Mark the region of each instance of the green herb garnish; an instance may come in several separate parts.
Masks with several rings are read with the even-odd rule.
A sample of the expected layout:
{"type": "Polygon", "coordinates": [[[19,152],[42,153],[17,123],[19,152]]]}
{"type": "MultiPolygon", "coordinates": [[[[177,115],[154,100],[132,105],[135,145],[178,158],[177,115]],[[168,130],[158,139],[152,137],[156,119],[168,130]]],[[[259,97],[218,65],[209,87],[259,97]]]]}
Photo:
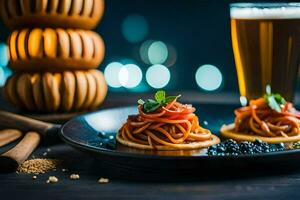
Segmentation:
{"type": "Polygon", "coordinates": [[[150,113],[155,111],[159,108],[166,105],[171,102],[180,97],[182,95],[174,96],[167,96],[165,91],[159,90],[161,91],[157,91],[154,96],[154,99],[149,99],[145,101],[141,99],[138,100],[138,104],[143,106],[143,111],[147,113],[150,113]]]}
{"type": "Polygon", "coordinates": [[[267,92],[264,96],[265,99],[269,107],[277,112],[281,113],[281,109],[286,103],[286,101],[280,94],[276,93],[267,92]]]}

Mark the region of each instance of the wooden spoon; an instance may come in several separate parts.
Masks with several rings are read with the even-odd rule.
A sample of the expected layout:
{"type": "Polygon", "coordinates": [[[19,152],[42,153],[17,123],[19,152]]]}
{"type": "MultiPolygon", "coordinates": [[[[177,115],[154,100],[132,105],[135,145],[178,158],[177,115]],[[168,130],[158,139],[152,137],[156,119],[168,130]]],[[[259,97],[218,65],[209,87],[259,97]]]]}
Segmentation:
{"type": "Polygon", "coordinates": [[[16,140],[22,136],[22,132],[18,130],[14,129],[7,129],[3,130],[0,130],[0,147],[1,147],[12,142],[16,140]]]}
{"type": "Polygon", "coordinates": [[[40,143],[41,137],[37,132],[30,132],[26,133],[22,140],[13,148],[8,151],[0,156],[0,171],[3,172],[9,172],[16,171],[20,164],[22,164],[30,155],[35,149],[38,145],[40,143]]]}

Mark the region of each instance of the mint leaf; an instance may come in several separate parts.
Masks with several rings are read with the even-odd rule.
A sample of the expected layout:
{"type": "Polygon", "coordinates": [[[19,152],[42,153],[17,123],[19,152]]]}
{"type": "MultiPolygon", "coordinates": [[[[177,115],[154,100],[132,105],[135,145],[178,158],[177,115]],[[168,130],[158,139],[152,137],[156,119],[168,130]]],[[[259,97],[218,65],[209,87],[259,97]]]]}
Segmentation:
{"type": "Polygon", "coordinates": [[[161,104],[165,102],[165,99],[166,95],[165,91],[159,90],[161,91],[157,91],[155,94],[155,100],[159,103],[161,104]]]}
{"type": "Polygon", "coordinates": [[[278,112],[281,112],[281,109],[274,96],[272,95],[273,96],[268,96],[267,99],[268,104],[270,108],[278,112]]]}
{"type": "Polygon", "coordinates": [[[143,105],[145,102],[141,99],[139,99],[138,102],[139,105],[143,105]]]}
{"type": "Polygon", "coordinates": [[[286,104],[286,100],[279,94],[278,93],[274,94],[272,93],[268,93],[270,94],[265,94],[264,97],[270,108],[278,112],[281,112],[281,107],[285,105],[286,104]]]}
{"type": "Polygon", "coordinates": [[[165,102],[166,104],[171,102],[180,97],[182,96],[180,95],[176,96],[169,96],[165,98],[165,102]]]}
{"type": "Polygon", "coordinates": [[[161,90],[159,91],[157,91],[154,96],[155,100],[153,99],[148,99],[145,101],[141,99],[138,100],[138,104],[143,106],[143,111],[146,113],[150,113],[155,111],[161,107],[164,106],[169,103],[180,97],[182,95],[174,96],[170,96],[166,97],[166,92],[161,90]]]}
{"type": "Polygon", "coordinates": [[[153,112],[159,108],[161,106],[160,103],[157,102],[151,99],[148,99],[143,105],[143,111],[147,113],[153,112]]]}
{"type": "Polygon", "coordinates": [[[274,95],[276,102],[277,102],[282,105],[286,104],[286,101],[280,94],[276,93],[278,94],[274,94],[274,95]]]}

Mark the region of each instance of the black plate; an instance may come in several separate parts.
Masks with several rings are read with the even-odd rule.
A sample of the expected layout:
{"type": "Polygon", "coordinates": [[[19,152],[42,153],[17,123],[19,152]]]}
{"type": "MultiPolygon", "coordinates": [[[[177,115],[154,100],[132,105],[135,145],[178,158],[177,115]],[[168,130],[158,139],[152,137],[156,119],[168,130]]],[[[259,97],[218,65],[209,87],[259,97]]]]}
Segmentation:
{"type": "MultiPolygon", "coordinates": [[[[276,168],[281,169],[285,168],[292,169],[300,167],[300,150],[289,150],[281,152],[268,153],[264,154],[236,156],[207,156],[205,148],[201,150],[181,151],[147,151],[126,147],[120,144],[116,143],[115,138],[116,133],[121,126],[126,120],[128,115],[137,113],[136,107],[124,107],[99,111],[94,113],[75,118],[64,125],[61,130],[61,138],[69,144],[78,149],[92,154],[101,157],[102,162],[110,163],[111,165],[120,169],[128,169],[161,174],[164,173],[188,174],[193,175],[204,171],[211,172],[221,171],[226,172],[229,170],[252,170],[262,171],[276,168]]],[[[218,135],[220,127],[224,124],[231,123],[233,119],[233,111],[238,105],[224,105],[198,104],[200,105],[193,105],[197,108],[196,112],[202,125],[218,135]]]]}

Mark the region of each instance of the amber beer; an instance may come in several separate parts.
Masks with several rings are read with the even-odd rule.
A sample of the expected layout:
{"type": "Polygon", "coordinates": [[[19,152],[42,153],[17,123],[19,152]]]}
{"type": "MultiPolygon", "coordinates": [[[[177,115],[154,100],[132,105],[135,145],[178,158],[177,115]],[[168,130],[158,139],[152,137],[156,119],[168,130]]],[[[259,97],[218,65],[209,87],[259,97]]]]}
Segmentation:
{"type": "Polygon", "coordinates": [[[292,4],[276,4],[269,3],[265,4],[231,4],[231,25],[232,43],[239,84],[240,94],[248,99],[258,98],[264,94],[267,85],[270,85],[273,92],[278,92],[284,95],[287,100],[293,101],[296,84],[298,68],[300,60],[300,4],[296,3],[292,4]]]}

